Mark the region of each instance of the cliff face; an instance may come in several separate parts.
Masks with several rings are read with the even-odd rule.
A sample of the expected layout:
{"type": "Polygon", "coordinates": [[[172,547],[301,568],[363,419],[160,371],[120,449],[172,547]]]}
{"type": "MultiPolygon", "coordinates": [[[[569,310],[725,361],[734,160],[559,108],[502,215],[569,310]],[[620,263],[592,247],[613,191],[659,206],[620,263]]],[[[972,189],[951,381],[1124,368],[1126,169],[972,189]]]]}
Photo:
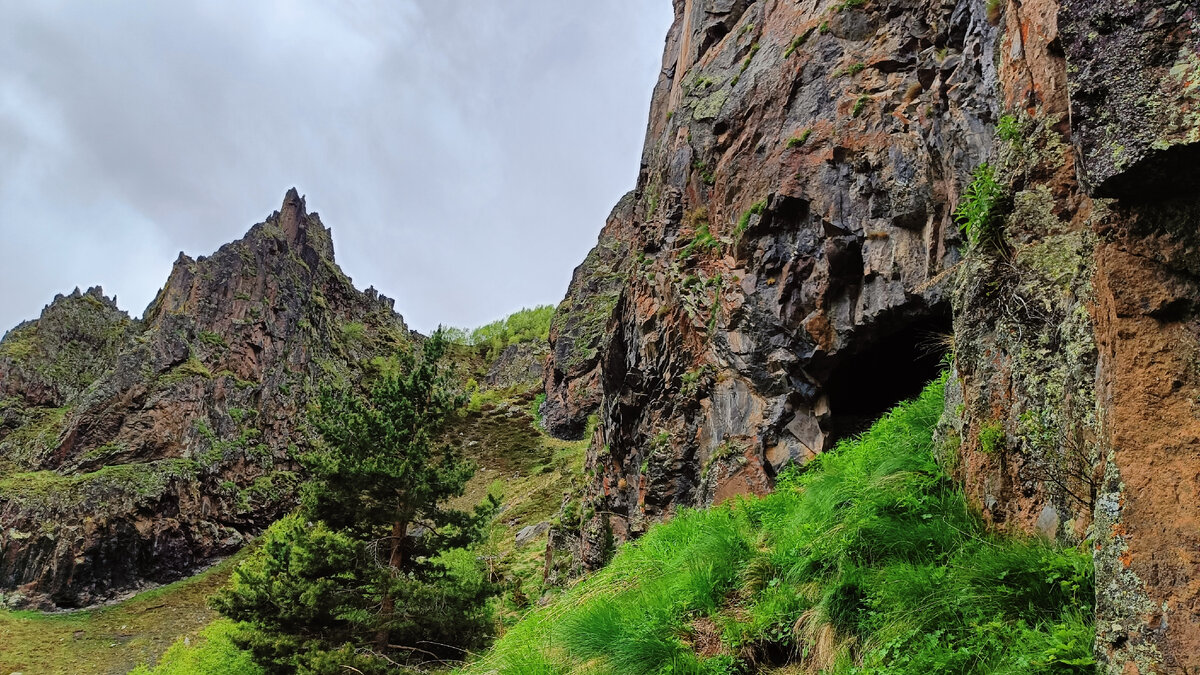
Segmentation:
{"type": "Polygon", "coordinates": [[[601,415],[589,452],[591,519],[576,536],[587,564],[602,562],[610,535],[621,541],[677,508],[770,489],[777,471],[790,462],[803,463],[933,376],[942,352],[951,353],[954,373],[938,451],[992,525],[1094,545],[1099,590],[1096,652],[1109,672],[1175,672],[1200,666],[1200,569],[1195,529],[1200,408],[1200,245],[1192,160],[1200,145],[1200,119],[1194,114],[1200,71],[1200,15],[1192,3],[1049,0],[802,0],[678,0],[651,112],[638,188],[617,208],[554,318],[546,400],[563,422],[550,429],[577,432],[589,411],[601,415]],[[972,234],[961,234],[954,214],[959,208],[972,234]]]}
{"type": "Polygon", "coordinates": [[[215,557],[229,554],[294,503],[296,454],[306,446],[304,403],[320,383],[353,381],[409,341],[409,333],[388,298],[357,290],[334,263],[331,236],[293,189],[281,209],[236,242],[195,260],[181,254],[166,284],[140,321],[132,321],[97,289],[57,298],[38,319],[15,328],[0,341],[0,542],[0,584],[10,605],[75,607],[102,600],[145,583],[177,579],[215,557]]]}

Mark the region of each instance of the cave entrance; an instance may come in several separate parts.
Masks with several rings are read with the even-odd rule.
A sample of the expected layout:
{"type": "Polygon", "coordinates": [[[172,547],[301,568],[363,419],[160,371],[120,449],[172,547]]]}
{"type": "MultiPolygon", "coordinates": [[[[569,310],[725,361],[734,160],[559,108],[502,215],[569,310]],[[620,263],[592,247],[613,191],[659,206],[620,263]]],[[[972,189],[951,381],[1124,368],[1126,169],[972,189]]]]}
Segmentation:
{"type": "Polygon", "coordinates": [[[828,431],[832,442],[863,432],[885,412],[898,403],[917,396],[926,384],[938,375],[941,360],[948,348],[945,337],[951,333],[952,326],[950,312],[946,309],[909,323],[899,330],[873,341],[861,349],[845,356],[833,370],[824,387],[828,397],[830,414],[828,431]]]}

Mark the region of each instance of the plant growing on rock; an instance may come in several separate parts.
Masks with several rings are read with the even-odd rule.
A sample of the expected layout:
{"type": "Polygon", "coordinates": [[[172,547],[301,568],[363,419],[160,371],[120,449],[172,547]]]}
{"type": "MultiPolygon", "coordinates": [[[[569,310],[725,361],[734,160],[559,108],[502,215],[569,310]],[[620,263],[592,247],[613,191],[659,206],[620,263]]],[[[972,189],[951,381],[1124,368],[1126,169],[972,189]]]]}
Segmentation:
{"type": "Polygon", "coordinates": [[[988,163],[982,163],[973,171],[973,180],[964,193],[955,211],[955,217],[961,230],[972,247],[988,247],[999,249],[1003,247],[1001,225],[1004,214],[1002,206],[1007,196],[1007,188],[998,181],[996,172],[988,163]]]}

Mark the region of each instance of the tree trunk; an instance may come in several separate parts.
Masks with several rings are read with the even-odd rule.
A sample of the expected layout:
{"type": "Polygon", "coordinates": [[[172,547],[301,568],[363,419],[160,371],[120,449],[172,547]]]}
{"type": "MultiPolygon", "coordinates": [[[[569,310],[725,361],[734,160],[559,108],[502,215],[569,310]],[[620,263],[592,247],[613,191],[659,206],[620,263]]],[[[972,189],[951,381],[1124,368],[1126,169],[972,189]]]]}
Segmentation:
{"type": "MultiPolygon", "coordinates": [[[[390,549],[388,565],[389,569],[389,575],[400,570],[403,563],[403,543],[407,533],[408,520],[398,520],[393,523],[393,530],[390,539],[390,549]]],[[[392,594],[390,586],[384,588],[380,618],[384,624],[391,621],[395,611],[395,600],[392,594]]],[[[381,652],[387,649],[390,638],[390,630],[384,625],[378,629],[375,638],[376,649],[381,652]]]]}

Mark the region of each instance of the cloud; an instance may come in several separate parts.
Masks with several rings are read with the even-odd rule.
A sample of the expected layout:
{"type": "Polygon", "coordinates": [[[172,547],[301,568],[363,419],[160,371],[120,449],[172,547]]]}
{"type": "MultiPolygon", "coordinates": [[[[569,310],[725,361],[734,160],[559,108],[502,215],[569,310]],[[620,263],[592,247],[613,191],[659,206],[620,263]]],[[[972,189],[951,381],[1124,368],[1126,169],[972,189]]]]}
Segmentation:
{"type": "Polygon", "coordinates": [[[328,3],[312,1],[153,3],[113,0],[104,3],[0,2],[0,245],[0,330],[32,316],[56,293],[100,283],[135,315],[152,299],[179,250],[206,255],[276,209],[286,188],[296,184],[333,231],[339,262],[360,288],[372,284],[393,298],[412,326],[427,330],[439,324],[478,325],[525,305],[557,302],[617,198],[635,181],[651,91],[672,9],[666,0],[608,0],[580,3],[551,0],[426,0],[328,3]]]}

